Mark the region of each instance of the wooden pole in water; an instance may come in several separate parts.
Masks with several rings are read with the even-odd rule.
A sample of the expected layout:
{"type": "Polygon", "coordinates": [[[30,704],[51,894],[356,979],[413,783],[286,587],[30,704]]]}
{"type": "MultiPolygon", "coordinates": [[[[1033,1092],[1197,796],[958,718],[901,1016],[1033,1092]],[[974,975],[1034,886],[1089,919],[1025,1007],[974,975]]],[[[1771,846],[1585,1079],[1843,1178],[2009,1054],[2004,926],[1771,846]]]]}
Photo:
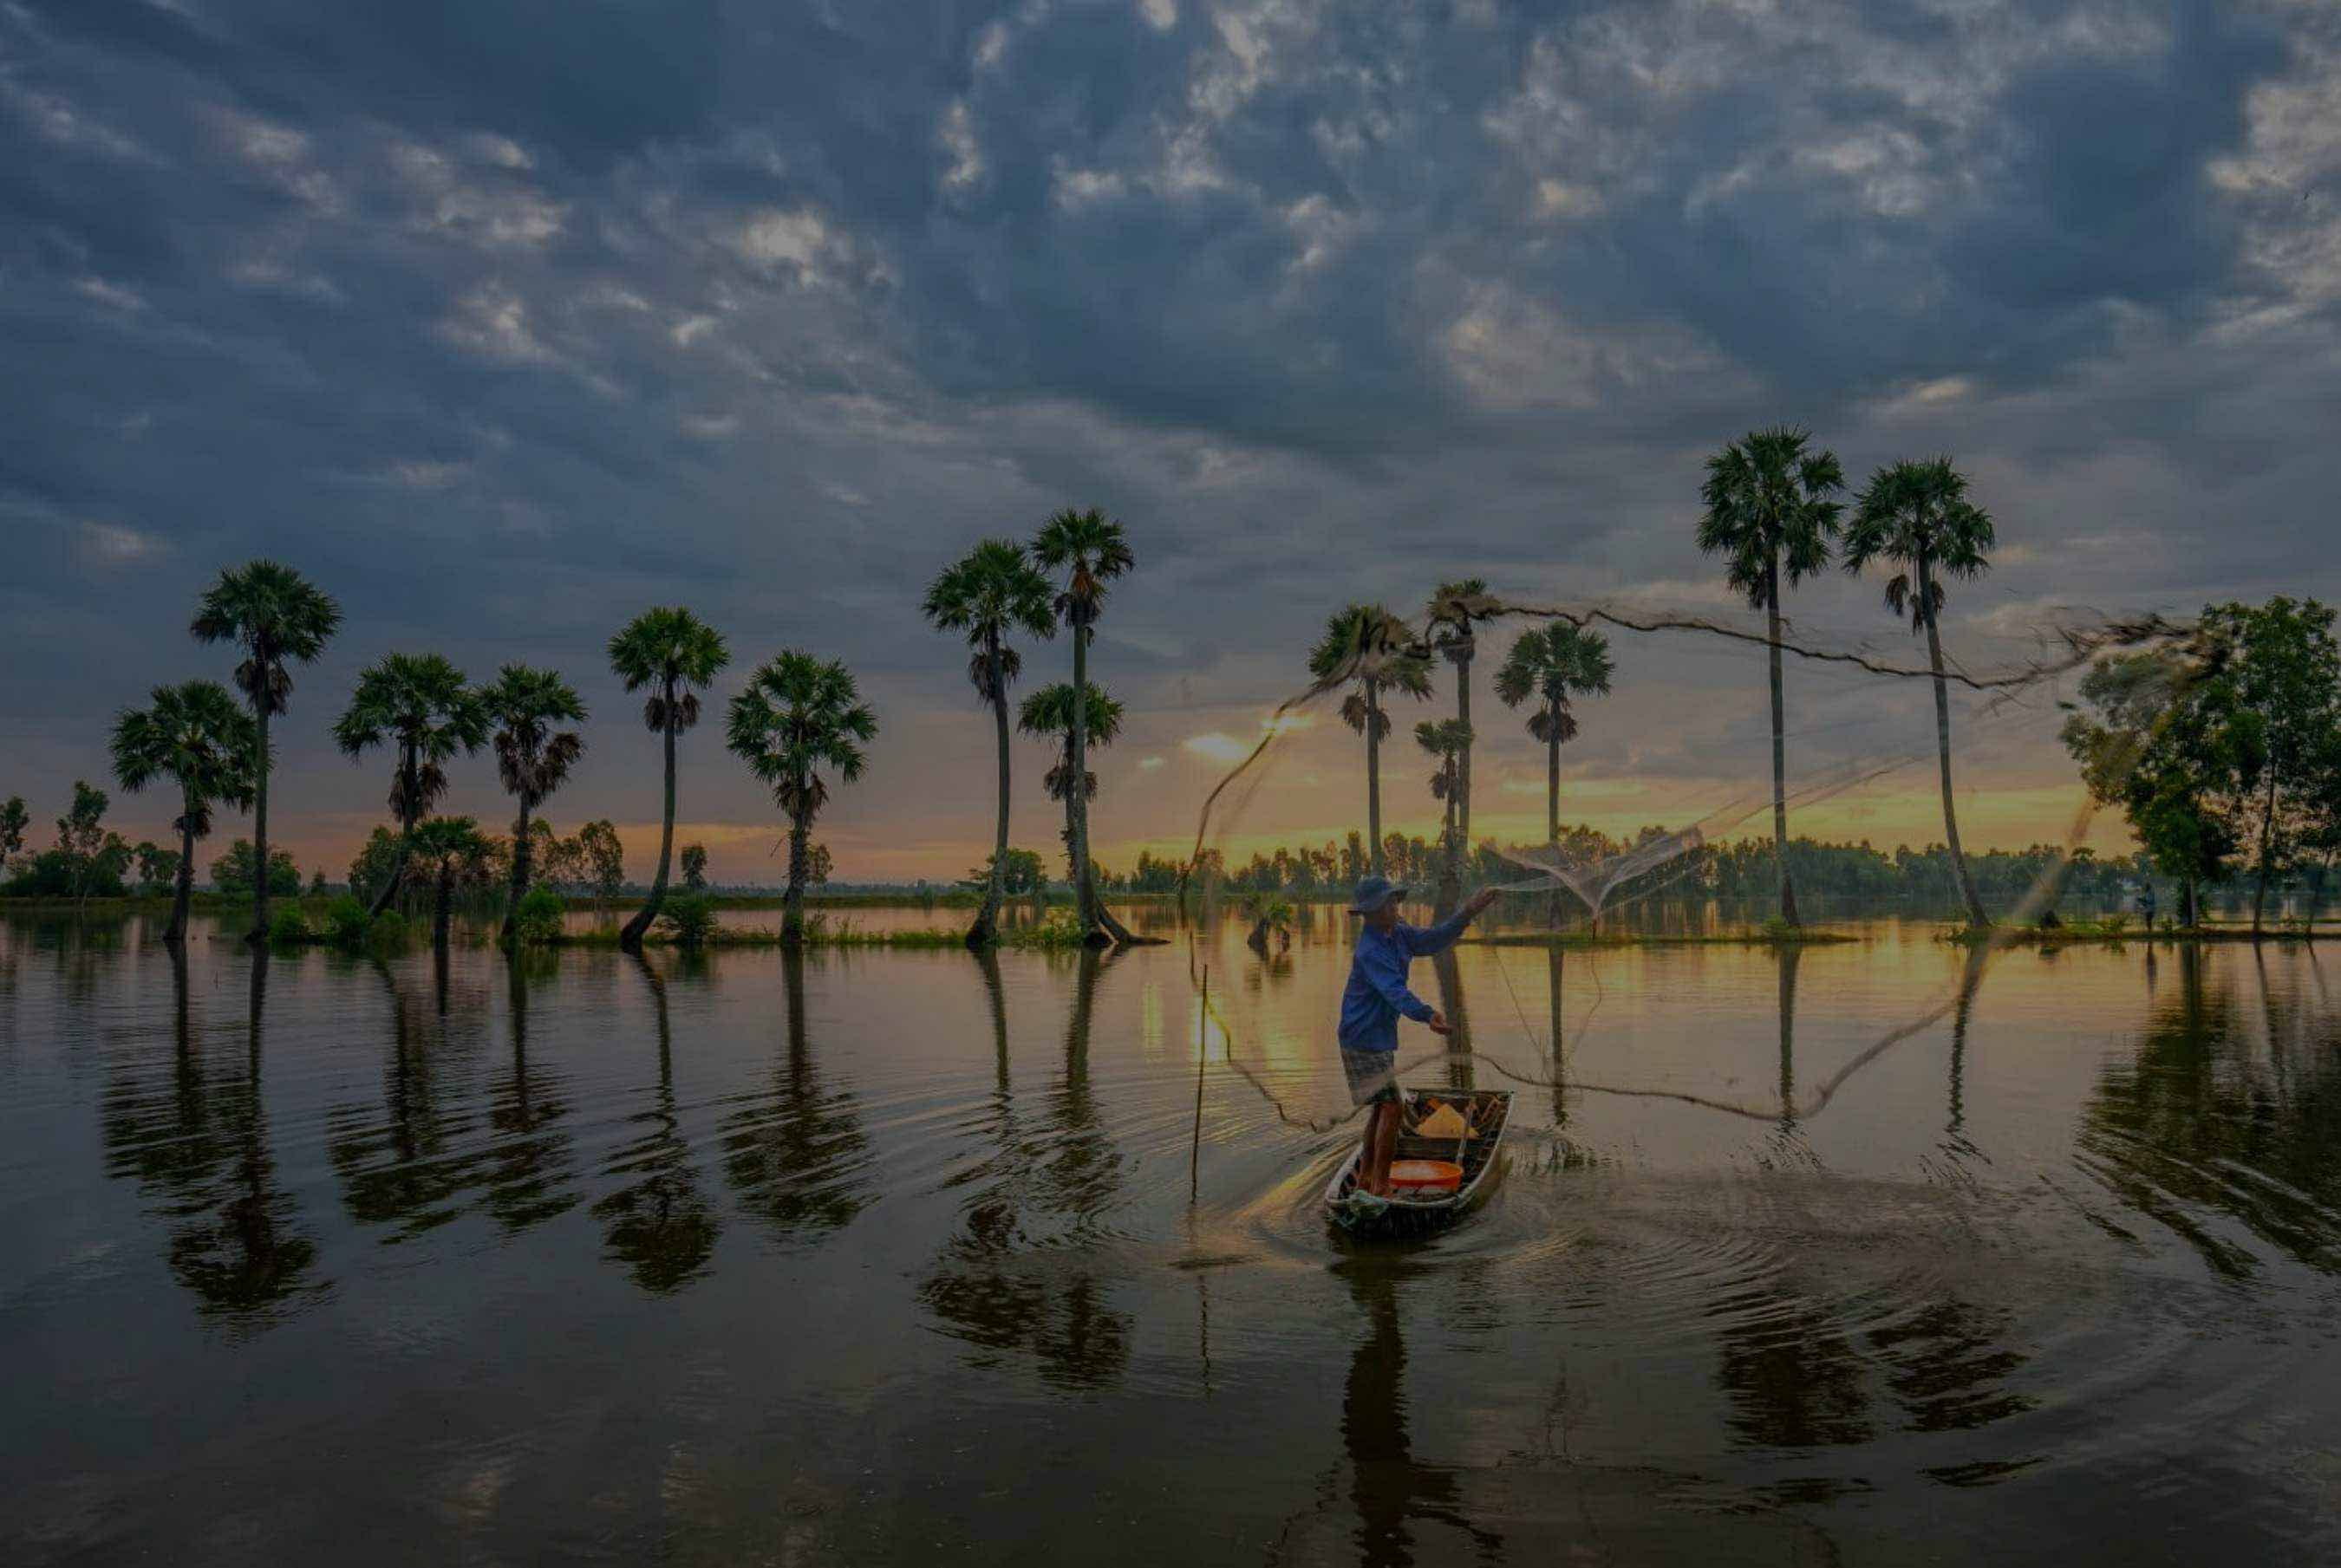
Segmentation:
{"type": "Polygon", "coordinates": [[[1200,1133],[1203,1097],[1209,1015],[1209,968],[1205,966],[1201,975],[1201,998],[1198,1036],[1198,1062],[1193,1133],[1190,1149],[1190,1207],[1197,1202],[1199,1188],[1200,1133]]]}

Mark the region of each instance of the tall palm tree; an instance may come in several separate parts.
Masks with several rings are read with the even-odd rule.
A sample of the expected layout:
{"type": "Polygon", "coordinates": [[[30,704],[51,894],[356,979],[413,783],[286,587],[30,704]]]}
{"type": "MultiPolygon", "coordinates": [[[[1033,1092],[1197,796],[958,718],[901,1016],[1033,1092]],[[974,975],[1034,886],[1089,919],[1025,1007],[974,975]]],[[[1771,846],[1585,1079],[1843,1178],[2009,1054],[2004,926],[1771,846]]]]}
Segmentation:
{"type": "Polygon", "coordinates": [[[1495,689],[1499,700],[1513,710],[1532,699],[1539,704],[1527,720],[1529,734],[1548,747],[1548,842],[1556,845],[1559,838],[1559,790],[1560,746],[1577,734],[1579,727],[1571,704],[1575,697],[1608,694],[1613,671],[1607,639],[1598,632],[1559,620],[1525,631],[1513,645],[1497,676],[1495,689]]]}
{"type": "MultiPolygon", "coordinates": [[[[1059,681],[1028,694],[1020,709],[1019,729],[1026,734],[1060,740],[1059,759],[1043,778],[1045,794],[1064,805],[1067,819],[1063,835],[1068,847],[1069,874],[1078,875],[1071,855],[1075,777],[1082,782],[1077,796],[1084,802],[1094,798],[1099,788],[1096,774],[1083,767],[1077,774],[1072,759],[1072,734],[1075,722],[1073,687],[1059,681]]],[[[1091,684],[1081,717],[1082,731],[1092,747],[1109,746],[1117,739],[1124,712],[1123,704],[1091,684]]]]}
{"type": "Polygon", "coordinates": [[[1728,583],[1767,616],[1770,697],[1775,842],[1781,918],[1793,927],[1798,923],[1788,858],[1780,596],[1782,578],[1793,586],[1825,568],[1842,504],[1833,499],[1845,488],[1842,469],[1833,452],[1808,449],[1809,432],[1800,428],[1783,426],[1751,432],[1708,459],[1697,538],[1702,551],[1728,556],[1728,583]]]}
{"type": "Polygon", "coordinates": [[[981,700],[991,710],[996,728],[998,785],[995,845],[983,903],[966,939],[971,948],[994,943],[998,914],[1003,897],[1003,868],[1009,845],[1011,793],[1008,685],[1021,674],[1021,655],[1005,639],[1019,630],[1046,639],[1056,630],[1049,581],[1032,564],[1023,546],[1010,539],[985,539],[935,578],[922,608],[927,620],[940,630],[964,632],[972,650],[968,672],[981,700]]]}
{"type": "Polygon", "coordinates": [[[254,924],[247,940],[264,942],[269,924],[268,788],[271,759],[270,719],[286,710],[293,685],[288,665],[314,661],[340,625],[341,612],[335,600],[293,569],[272,560],[259,559],[224,571],[201,599],[189,630],[203,642],[235,641],[245,654],[234,674],[234,681],[248,700],[256,721],[253,805],[254,864],[264,869],[255,886],[254,924]]]}
{"type": "Polygon", "coordinates": [[[1365,738],[1367,749],[1370,869],[1378,876],[1385,871],[1379,771],[1380,741],[1390,734],[1392,723],[1380,703],[1386,690],[1422,700],[1431,695],[1430,660],[1412,644],[1408,628],[1380,604],[1353,603],[1330,616],[1324,633],[1309,655],[1308,667],[1320,687],[1352,686],[1339,711],[1344,722],[1365,738]]]}
{"type": "Polygon", "coordinates": [[[454,888],[458,879],[483,871],[490,847],[472,817],[433,817],[416,825],[410,835],[413,852],[433,872],[433,941],[437,947],[445,948],[450,936],[450,915],[454,888]]]}
{"type": "MultiPolygon", "coordinates": [[[[1041,528],[1032,545],[1032,557],[1044,570],[1063,574],[1064,586],[1053,605],[1060,619],[1072,630],[1072,689],[1088,690],[1087,653],[1111,582],[1130,571],[1135,562],[1121,525],[1094,508],[1081,512],[1067,509],[1053,515],[1041,528]]],[[[1087,801],[1084,792],[1076,789],[1068,796],[1077,907],[1083,930],[1127,944],[1131,934],[1104,910],[1096,892],[1091,864],[1087,801]]],[[[1068,747],[1070,777],[1086,776],[1087,733],[1085,704],[1073,704],[1068,747]]]]}
{"type": "Polygon", "coordinates": [[[212,809],[221,803],[243,809],[252,804],[254,792],[254,761],[258,753],[258,724],[226,689],[211,680],[154,688],[148,709],[123,710],[115,720],[110,746],[115,779],[133,793],[164,777],[178,784],[182,810],[173,824],[181,836],[173,910],[163,938],[175,947],[184,939],[192,886],[195,840],[210,831],[212,809]]]}
{"type": "MultiPolygon", "coordinates": [[[[1483,580],[1472,578],[1438,584],[1427,610],[1433,646],[1456,668],[1456,720],[1467,731],[1471,729],[1471,668],[1476,653],[1476,626],[1495,618],[1498,606],[1483,580]]],[[[1458,783],[1458,843],[1468,855],[1471,842],[1472,746],[1468,738],[1460,756],[1458,783]]]]}
{"type": "Polygon", "coordinates": [[[1844,533],[1844,567],[1856,575],[1876,560],[1903,566],[1886,584],[1885,600],[1891,611],[1910,616],[1914,630],[1926,634],[1932,673],[1938,732],[1941,796],[1948,849],[1970,924],[1978,929],[1989,924],[1963,858],[1954,809],[1948,693],[1938,619],[1946,598],[1940,574],[1972,580],[1988,570],[1987,553],[1996,541],[1990,515],[1967,499],[1967,482],[1946,456],[1929,460],[1900,461],[1877,469],[1857,500],[1854,515],[1844,533]]]}
{"type": "Polygon", "coordinates": [[[573,730],[555,729],[555,725],[583,722],[587,710],[572,685],[556,671],[508,663],[501,668],[497,680],[479,691],[490,720],[496,728],[493,738],[502,785],[517,801],[509,895],[500,936],[508,941],[514,938],[516,909],[530,886],[532,852],[531,813],[559,788],[583,751],[582,738],[573,730]]]}
{"type": "Polygon", "coordinates": [[[803,892],[810,868],[810,833],[814,819],[828,799],[828,786],[820,770],[832,769],[843,783],[859,779],[865,759],[862,747],[873,739],[878,726],[872,710],[861,701],[854,679],[841,660],[821,660],[805,650],[785,650],[752,672],[745,690],[731,700],[726,744],[772,792],[791,821],[789,870],[782,938],[791,946],[802,942],[803,892]]]}
{"type": "Polygon", "coordinates": [[[621,946],[636,950],[660,911],[669,878],[676,805],[675,737],[696,723],[701,710],[697,690],[706,687],[729,660],[726,640],[683,607],[661,607],[643,611],[613,638],[607,647],[612,667],[629,692],[652,687],[643,709],[645,725],[662,736],[664,757],[664,793],[661,846],[653,881],[645,902],[621,931],[621,946]]]}
{"type": "Polygon", "coordinates": [[[1463,801],[1463,768],[1474,739],[1469,726],[1460,719],[1419,721],[1414,735],[1421,749],[1437,759],[1438,765],[1429,782],[1433,796],[1444,805],[1441,836],[1442,856],[1439,900],[1441,908],[1450,908],[1460,890],[1456,885],[1461,833],[1459,813],[1463,801]]]}
{"type": "Polygon", "coordinates": [[[395,765],[388,802],[402,829],[397,857],[369,911],[378,916],[397,896],[413,848],[415,827],[448,788],[444,764],[457,755],[475,752],[487,739],[490,719],[479,696],[465,685],[463,673],[442,655],[390,653],[362,672],[349,705],[333,729],[339,749],[354,760],[374,746],[387,743],[394,749],[395,765]]]}

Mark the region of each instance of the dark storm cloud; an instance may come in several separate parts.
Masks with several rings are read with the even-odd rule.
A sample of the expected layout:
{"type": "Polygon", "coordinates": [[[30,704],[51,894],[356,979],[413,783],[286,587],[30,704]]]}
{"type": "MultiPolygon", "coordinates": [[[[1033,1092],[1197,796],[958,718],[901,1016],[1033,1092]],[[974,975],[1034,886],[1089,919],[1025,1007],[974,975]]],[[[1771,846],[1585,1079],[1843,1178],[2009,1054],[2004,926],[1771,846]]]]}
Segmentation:
{"type": "MultiPolygon", "coordinates": [[[[1140,691],[1223,666],[1230,643],[1370,592],[1410,604],[1427,578],[1475,569],[1534,589],[1693,577],[1680,523],[1700,452],[1741,427],[1787,415],[1824,422],[1852,466],[1941,445],[2057,504],[2000,508],[2017,537],[2089,537],[2122,505],[2169,541],[2216,511],[2240,581],[2276,571],[2309,526],[2295,498],[2334,484],[2311,410],[2335,392],[2340,143],[2314,107],[2341,73],[2334,20],[2317,6],[1315,4],[1304,0],[919,5],[254,0],[14,0],[0,15],[0,499],[13,567],[0,609],[42,644],[0,674],[0,714],[41,742],[40,787],[93,767],[99,713],[191,657],[178,635],[194,584],[221,563],[265,551],[297,560],[351,602],[350,663],[392,644],[443,643],[479,666],[529,651],[589,677],[608,627],[644,602],[687,597],[761,651],[786,638],[835,649],[930,707],[961,702],[914,612],[916,590],[945,551],[1077,499],[1140,522],[1147,587],[1125,594],[1106,644],[1140,691]]],[[[2135,550],[2110,562],[2108,591],[2197,581],[2135,550]]]]}

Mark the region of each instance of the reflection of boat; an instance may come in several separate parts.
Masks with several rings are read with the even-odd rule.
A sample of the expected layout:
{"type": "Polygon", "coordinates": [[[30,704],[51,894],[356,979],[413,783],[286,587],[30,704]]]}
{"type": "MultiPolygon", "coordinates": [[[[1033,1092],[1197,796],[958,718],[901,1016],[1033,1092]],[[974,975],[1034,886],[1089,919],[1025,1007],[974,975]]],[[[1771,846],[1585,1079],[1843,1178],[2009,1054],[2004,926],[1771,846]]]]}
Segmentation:
{"type": "Polygon", "coordinates": [[[1396,1152],[1396,1160],[1452,1161],[1462,1166],[1461,1181],[1452,1189],[1395,1194],[1387,1203],[1366,1202],[1355,1185],[1363,1151],[1353,1151],[1332,1177],[1323,1196],[1327,1212],[1336,1224],[1355,1234],[1404,1234],[1436,1228],[1461,1217],[1483,1194],[1489,1178],[1495,1170],[1510,1107],[1510,1091],[1403,1090],[1404,1117],[1396,1152]],[[1413,1131],[1445,1105],[1468,1113],[1469,1137],[1421,1137],[1413,1131]]]}

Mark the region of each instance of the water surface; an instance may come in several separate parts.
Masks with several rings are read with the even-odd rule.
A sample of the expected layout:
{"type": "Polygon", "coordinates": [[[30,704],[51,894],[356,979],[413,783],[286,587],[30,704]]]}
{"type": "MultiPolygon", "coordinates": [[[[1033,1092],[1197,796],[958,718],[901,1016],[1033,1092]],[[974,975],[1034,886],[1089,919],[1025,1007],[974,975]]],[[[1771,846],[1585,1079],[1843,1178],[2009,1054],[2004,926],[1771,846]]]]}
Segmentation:
{"type": "Polygon", "coordinates": [[[146,922],[0,921],[0,1555],[13,1563],[338,1561],[1439,1563],[2331,1562],[2341,1550],[2341,1039],[2328,948],[2157,946],[2010,953],[1977,973],[1925,925],[1871,924],[1860,942],[1801,951],[1696,946],[1569,954],[1477,946],[1416,981],[1464,1019],[1478,1057],[1409,1075],[1517,1091],[1509,1166],[1482,1214],[1428,1245],[1356,1247],[1328,1232],[1316,1196],[1353,1136],[1326,1028],[1346,962],[1346,928],[1320,910],[1286,952],[1255,955],[1228,928],[1112,958],[879,951],[502,955],[476,945],[373,959],[311,950],[256,961],[211,928],[175,966],[146,922]],[[1195,988],[1205,967],[1224,1029],[1204,1024],[1195,988]]]}

